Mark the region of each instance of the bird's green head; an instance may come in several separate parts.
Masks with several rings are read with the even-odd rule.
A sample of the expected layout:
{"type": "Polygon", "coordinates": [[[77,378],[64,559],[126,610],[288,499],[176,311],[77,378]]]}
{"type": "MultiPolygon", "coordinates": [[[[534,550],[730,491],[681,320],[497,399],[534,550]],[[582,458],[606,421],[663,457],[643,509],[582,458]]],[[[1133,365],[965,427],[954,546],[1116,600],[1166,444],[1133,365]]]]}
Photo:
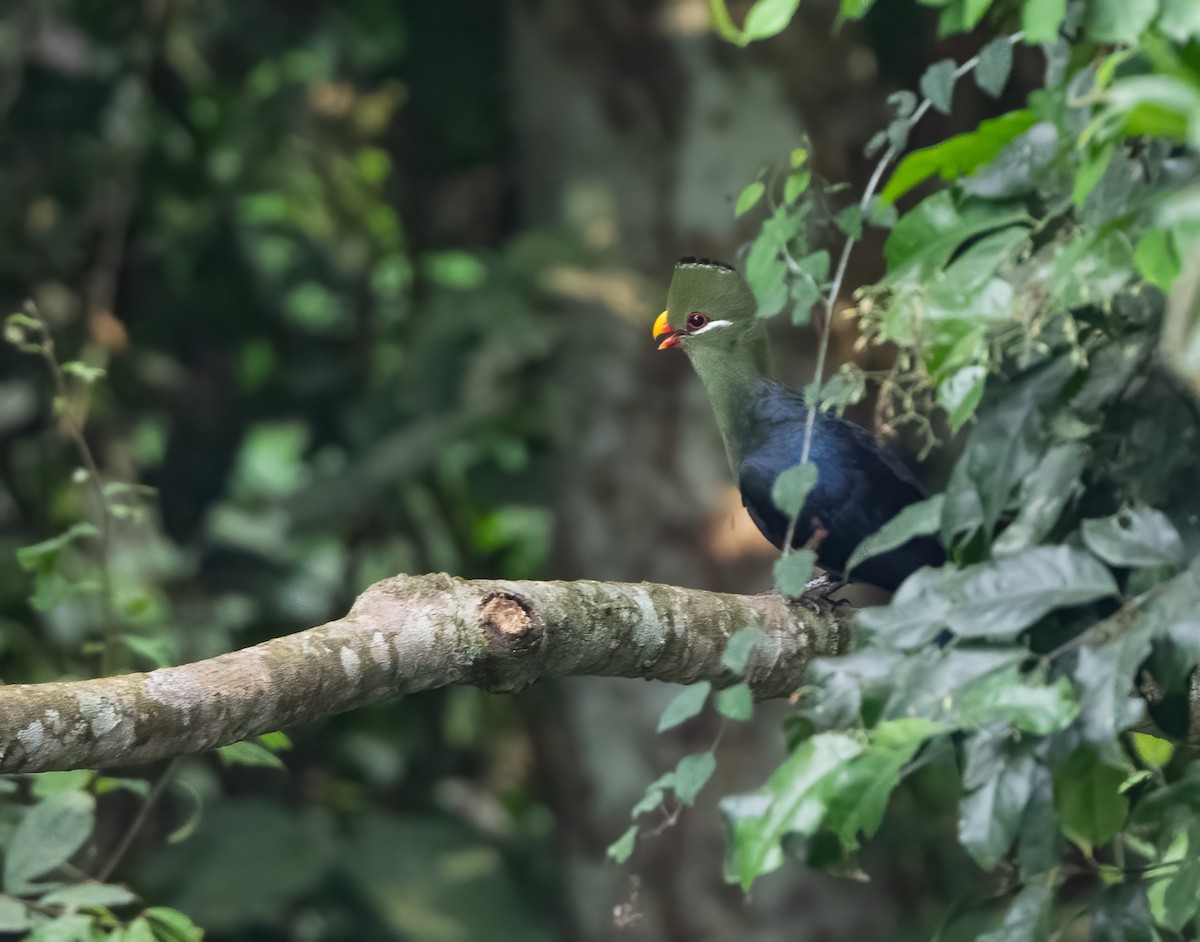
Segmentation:
{"type": "Polygon", "coordinates": [[[703,350],[732,350],[761,335],[761,324],[755,317],[757,305],[752,290],[742,277],[730,266],[710,259],[688,257],[677,262],[668,293],[667,309],[658,317],[653,328],[654,339],[661,339],[659,350],[678,346],[690,355],[703,350]]]}

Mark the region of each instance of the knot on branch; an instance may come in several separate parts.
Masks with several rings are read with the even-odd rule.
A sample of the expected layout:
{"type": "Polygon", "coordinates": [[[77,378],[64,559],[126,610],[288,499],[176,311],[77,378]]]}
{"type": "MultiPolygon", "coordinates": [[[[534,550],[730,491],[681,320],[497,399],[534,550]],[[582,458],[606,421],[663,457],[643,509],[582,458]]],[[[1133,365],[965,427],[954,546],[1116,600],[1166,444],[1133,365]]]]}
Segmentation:
{"type": "Polygon", "coordinates": [[[473,666],[472,677],[475,684],[495,692],[512,692],[525,686],[530,682],[519,678],[533,675],[518,666],[528,656],[538,649],[544,635],[543,625],[534,612],[534,607],[528,600],[511,592],[493,591],[482,596],[477,609],[477,622],[486,646],[486,653],[473,666]]]}
{"type": "Polygon", "coordinates": [[[497,655],[526,655],[540,644],[543,634],[543,628],[528,602],[517,595],[503,592],[491,592],[484,596],[480,604],[479,617],[490,652],[497,655]]]}

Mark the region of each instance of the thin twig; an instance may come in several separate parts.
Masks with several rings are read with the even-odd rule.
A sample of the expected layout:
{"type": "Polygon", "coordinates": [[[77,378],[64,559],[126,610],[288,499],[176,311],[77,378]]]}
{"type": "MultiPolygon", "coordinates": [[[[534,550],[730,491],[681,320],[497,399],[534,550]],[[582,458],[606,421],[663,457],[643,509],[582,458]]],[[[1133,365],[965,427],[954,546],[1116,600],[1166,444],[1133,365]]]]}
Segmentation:
{"type": "Polygon", "coordinates": [[[175,756],[169,763],[158,780],[147,795],[134,819],[106,862],[97,873],[95,878],[102,883],[107,882],[131,846],[134,839],[144,824],[157,801],[162,795],[182,760],[182,756],[175,756]]]}
{"type": "Polygon", "coordinates": [[[63,425],[74,444],[85,469],[99,507],[101,538],[99,569],[102,597],[104,642],[101,659],[101,674],[106,675],[112,673],[114,666],[117,623],[110,568],[111,544],[111,516],[97,464],[83,434],[83,430],[72,414],[65,375],[56,357],[54,341],[50,330],[37,308],[32,305],[27,309],[39,326],[41,334],[41,353],[49,368],[61,407],[60,414],[63,425]]]}
{"type": "MultiPolygon", "coordinates": [[[[852,251],[858,240],[848,232],[824,303],[812,389],[819,391],[824,372],[835,309],[852,251]]],[[[865,213],[887,169],[900,152],[901,147],[893,141],[876,165],[858,204],[860,215],[865,213]]],[[[809,459],[817,409],[816,402],[808,402],[800,464],[806,464],[809,459]]],[[[907,127],[910,131],[932,107],[931,99],[925,98],[917,106],[907,120],[907,127]]],[[[790,554],[800,511],[796,511],[790,518],[782,554],[790,554]]],[[[980,59],[977,54],[960,65],[954,71],[955,82],[966,75],[978,65],[980,59]]],[[[1007,37],[1011,46],[1023,40],[1024,32],[1018,32],[1007,37]]]]}

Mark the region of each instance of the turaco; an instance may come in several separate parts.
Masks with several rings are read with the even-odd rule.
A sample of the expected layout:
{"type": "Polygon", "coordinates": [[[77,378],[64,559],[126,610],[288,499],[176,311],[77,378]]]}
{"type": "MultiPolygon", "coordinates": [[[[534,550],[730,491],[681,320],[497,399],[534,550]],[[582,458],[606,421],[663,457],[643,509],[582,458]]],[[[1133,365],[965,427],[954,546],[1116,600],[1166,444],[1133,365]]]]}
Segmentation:
{"type": "MultiPolygon", "coordinates": [[[[686,353],[706,389],[745,507],[762,534],[779,549],[784,545],[789,521],[772,500],[772,486],[780,473],[800,463],[807,410],[802,395],[766,378],[768,363],[766,335],[751,288],[732,267],[710,259],[684,258],[676,265],[665,310],[654,323],[653,334],[661,350],[677,346],[686,353]]],[[[819,475],[798,517],[793,545],[800,548],[813,539],[819,564],[832,578],[841,579],[848,559],[858,544],[907,506],[926,496],[905,463],[878,445],[864,428],[826,412],[817,412],[809,456],[819,475]]],[[[924,565],[937,566],[945,560],[937,540],[924,536],[858,565],[851,574],[851,579],[894,591],[907,576],[924,565]]]]}

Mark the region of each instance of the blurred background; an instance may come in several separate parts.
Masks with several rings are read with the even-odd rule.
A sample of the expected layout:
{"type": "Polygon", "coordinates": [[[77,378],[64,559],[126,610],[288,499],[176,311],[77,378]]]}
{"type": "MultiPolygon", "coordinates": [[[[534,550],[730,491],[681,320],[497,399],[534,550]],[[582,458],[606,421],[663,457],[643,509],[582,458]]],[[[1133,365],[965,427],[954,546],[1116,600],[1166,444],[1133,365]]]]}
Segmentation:
{"type": "MultiPolygon", "coordinates": [[[[119,627],[118,671],[196,659],[336,618],[371,581],[399,572],[445,571],[471,577],[649,580],[743,592],[767,590],[773,553],[742,512],[702,392],[682,356],[655,353],[649,334],[678,255],[713,255],[733,262],[755,223],[735,221],[733,202],[745,184],[807,140],[817,173],[859,192],[870,169],[862,145],[888,121],[887,94],[914,85],[929,62],[972,55],[987,36],[935,40],[935,12],[911,2],[882,2],[863,23],[837,27],[833,0],[809,0],[781,37],[744,51],[713,36],[705,0],[292,0],[144,0],[126,4],[9,0],[0,27],[0,293],[5,314],[30,298],[54,334],[57,356],[107,373],[59,392],[43,359],[0,345],[0,674],[6,683],[96,674],[104,621],[119,627]],[[126,484],[109,540],[75,540],[53,551],[53,578],[16,563],[16,551],[96,517],[97,503],[79,481],[70,425],[80,426],[104,480],[126,484]],[[94,588],[101,568],[112,583],[113,610],[105,613],[94,588]]],[[[716,795],[757,787],[783,754],[786,705],[774,704],[722,739],[717,776],[695,808],[642,844],[624,868],[603,859],[647,784],[716,735],[710,716],[664,736],[653,730],[673,687],[631,681],[581,678],[502,698],[472,689],[443,690],[294,731],[283,769],[187,759],[117,872],[150,902],[181,907],[215,940],[422,939],[896,940],[929,931],[912,888],[960,893],[972,866],[923,854],[920,836],[954,824],[932,817],[938,782],[918,777],[863,864],[871,881],[833,880],[790,867],[757,884],[752,899],[723,883],[716,795]]],[[[127,829],[141,799],[120,788],[102,797],[95,854],[105,854],[127,829]]],[[[809,330],[775,325],[779,376],[802,385],[811,371],[809,330]]],[[[845,292],[880,272],[877,240],[855,254],[845,292]]],[[[973,127],[986,107],[968,92],[955,110],[954,128],[973,127]]],[[[853,356],[849,321],[835,334],[834,365],[853,356]]],[[[937,115],[918,127],[931,140],[944,138],[949,120],[937,115]]]]}

